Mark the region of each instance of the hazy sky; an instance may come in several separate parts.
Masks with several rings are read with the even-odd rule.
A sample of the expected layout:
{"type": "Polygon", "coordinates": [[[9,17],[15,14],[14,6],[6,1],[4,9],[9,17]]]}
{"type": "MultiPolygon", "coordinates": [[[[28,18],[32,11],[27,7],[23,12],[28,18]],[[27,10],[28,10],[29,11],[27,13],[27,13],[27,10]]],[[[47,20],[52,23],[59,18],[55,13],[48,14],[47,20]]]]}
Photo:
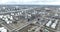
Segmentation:
{"type": "Polygon", "coordinates": [[[35,5],[60,5],[60,0],[0,0],[0,4],[29,4],[32,5],[30,4],[35,5]]]}

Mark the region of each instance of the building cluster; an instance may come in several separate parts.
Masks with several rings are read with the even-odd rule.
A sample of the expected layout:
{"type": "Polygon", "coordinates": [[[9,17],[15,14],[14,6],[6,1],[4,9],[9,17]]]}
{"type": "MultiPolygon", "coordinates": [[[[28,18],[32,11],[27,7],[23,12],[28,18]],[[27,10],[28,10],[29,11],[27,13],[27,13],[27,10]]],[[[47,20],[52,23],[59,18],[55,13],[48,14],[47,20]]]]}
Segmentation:
{"type": "Polygon", "coordinates": [[[12,6],[8,7],[7,6],[5,7],[1,7],[0,10],[1,11],[0,14],[0,27],[1,25],[0,30],[2,32],[56,32],[60,30],[60,27],[59,29],[60,26],[59,27],[60,20],[60,14],[59,10],[60,12],[59,8],[53,7],[28,7],[24,8],[26,7],[14,6],[16,7],[12,6]]]}

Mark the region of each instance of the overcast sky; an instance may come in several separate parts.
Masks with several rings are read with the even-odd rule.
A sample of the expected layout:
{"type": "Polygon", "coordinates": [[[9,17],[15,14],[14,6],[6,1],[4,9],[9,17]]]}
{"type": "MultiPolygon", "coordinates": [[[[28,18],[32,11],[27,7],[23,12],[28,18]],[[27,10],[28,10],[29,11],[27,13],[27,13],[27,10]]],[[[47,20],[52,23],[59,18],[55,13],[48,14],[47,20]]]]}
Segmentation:
{"type": "Polygon", "coordinates": [[[30,4],[35,5],[60,5],[60,0],[0,0],[0,4],[29,4],[32,5],[30,4]]]}

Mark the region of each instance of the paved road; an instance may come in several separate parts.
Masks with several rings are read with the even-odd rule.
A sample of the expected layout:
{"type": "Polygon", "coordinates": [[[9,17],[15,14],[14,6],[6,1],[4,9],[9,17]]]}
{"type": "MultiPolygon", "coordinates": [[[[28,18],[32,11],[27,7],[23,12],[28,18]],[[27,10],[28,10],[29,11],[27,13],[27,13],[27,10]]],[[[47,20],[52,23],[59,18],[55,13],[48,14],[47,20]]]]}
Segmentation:
{"type": "Polygon", "coordinates": [[[2,27],[3,25],[6,29],[10,30],[15,29],[13,28],[9,25],[5,23],[2,23],[2,27]]]}

